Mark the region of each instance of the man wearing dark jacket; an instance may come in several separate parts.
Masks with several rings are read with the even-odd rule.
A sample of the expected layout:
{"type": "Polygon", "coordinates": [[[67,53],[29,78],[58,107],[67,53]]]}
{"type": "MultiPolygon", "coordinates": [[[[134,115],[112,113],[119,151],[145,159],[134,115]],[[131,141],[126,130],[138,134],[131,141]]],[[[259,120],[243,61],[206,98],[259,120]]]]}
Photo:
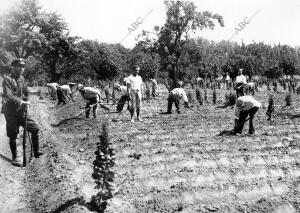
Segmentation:
{"type": "Polygon", "coordinates": [[[39,151],[39,138],[38,131],[39,133],[39,128],[35,121],[28,116],[27,115],[27,120],[25,118],[25,111],[30,104],[28,100],[29,92],[27,85],[23,76],[22,75],[24,71],[25,67],[25,61],[22,59],[17,59],[12,62],[12,71],[11,75],[5,76],[2,84],[3,86],[3,92],[1,113],[3,113],[5,117],[6,123],[6,127],[7,135],[9,138],[9,143],[12,155],[12,164],[16,166],[21,166],[21,163],[18,158],[17,152],[16,139],[19,132],[19,128],[20,126],[24,127],[25,122],[27,122],[27,129],[31,134],[33,145],[34,157],[37,158],[44,153],[39,151]]]}

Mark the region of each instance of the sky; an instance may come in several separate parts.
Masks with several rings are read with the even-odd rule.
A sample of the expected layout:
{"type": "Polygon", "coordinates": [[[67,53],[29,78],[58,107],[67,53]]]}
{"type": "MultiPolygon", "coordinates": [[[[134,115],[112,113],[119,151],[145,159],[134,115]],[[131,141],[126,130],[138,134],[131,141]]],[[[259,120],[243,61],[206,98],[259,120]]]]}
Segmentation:
{"type": "MultiPolygon", "coordinates": [[[[39,0],[40,5],[48,12],[52,11],[61,14],[68,24],[71,35],[107,43],[120,43],[126,47],[131,48],[137,43],[136,36],[144,30],[152,32],[155,25],[162,26],[165,22],[165,6],[163,0],[39,0]],[[137,23],[135,28],[131,27],[133,23],[137,23]]],[[[221,28],[218,24],[214,30],[207,30],[198,31],[191,37],[202,37],[214,41],[228,40],[247,43],[262,42],[269,44],[287,44],[293,46],[300,46],[300,0],[191,0],[198,7],[198,11],[209,11],[223,15],[225,26],[221,28]],[[243,27],[240,22],[245,22],[243,27]]],[[[13,5],[14,0],[0,0],[0,14],[13,5]]]]}

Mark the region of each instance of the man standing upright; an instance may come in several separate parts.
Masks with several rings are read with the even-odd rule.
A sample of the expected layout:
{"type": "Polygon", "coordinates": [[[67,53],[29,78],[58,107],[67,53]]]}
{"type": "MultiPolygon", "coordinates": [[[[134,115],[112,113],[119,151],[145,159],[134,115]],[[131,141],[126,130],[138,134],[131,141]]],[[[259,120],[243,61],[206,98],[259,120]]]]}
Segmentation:
{"type": "Polygon", "coordinates": [[[24,71],[25,67],[25,61],[22,59],[16,59],[11,63],[12,68],[12,72],[10,76],[6,76],[3,81],[3,100],[1,112],[5,115],[7,136],[9,137],[9,143],[12,155],[12,164],[16,166],[21,166],[21,163],[18,158],[17,152],[16,139],[19,132],[19,128],[20,126],[24,127],[27,122],[27,131],[31,133],[31,136],[33,145],[34,157],[37,158],[44,153],[39,151],[39,127],[34,120],[30,118],[30,116],[25,117],[25,113],[30,103],[28,100],[29,92],[27,85],[23,76],[22,75],[24,71]]]}
{"type": "Polygon", "coordinates": [[[139,72],[140,68],[139,65],[135,65],[134,68],[133,74],[128,77],[127,80],[127,89],[131,102],[130,110],[131,118],[131,122],[134,123],[134,110],[136,110],[137,118],[138,121],[142,121],[142,120],[140,116],[140,109],[142,98],[142,88],[143,82],[141,76],[139,76],[139,72]]]}
{"type": "Polygon", "coordinates": [[[243,69],[241,69],[243,68],[239,69],[239,74],[236,78],[236,92],[237,98],[241,96],[244,96],[244,87],[246,83],[247,83],[246,78],[243,74],[243,69]]]}

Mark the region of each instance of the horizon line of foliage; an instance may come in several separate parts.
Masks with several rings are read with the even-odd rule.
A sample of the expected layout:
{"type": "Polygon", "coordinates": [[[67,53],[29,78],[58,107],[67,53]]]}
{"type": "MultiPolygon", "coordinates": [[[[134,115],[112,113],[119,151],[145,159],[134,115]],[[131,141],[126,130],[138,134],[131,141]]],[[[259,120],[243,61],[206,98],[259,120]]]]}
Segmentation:
{"type": "Polygon", "coordinates": [[[167,18],[163,26],[154,26],[153,32],[142,31],[137,44],[132,49],[126,48],[120,44],[101,43],[96,40],[89,40],[74,36],[70,36],[68,25],[60,14],[46,11],[39,5],[38,0],[19,0],[17,4],[0,17],[0,75],[10,72],[10,62],[16,57],[21,57],[27,60],[25,76],[31,81],[35,79],[44,83],[50,81],[54,82],[72,81],[81,82],[89,78],[93,80],[115,80],[129,74],[134,64],[138,63],[141,67],[140,74],[145,80],[153,78],[188,81],[196,77],[202,77],[215,78],[228,72],[231,77],[236,77],[239,68],[243,68],[245,74],[250,76],[257,75],[265,76],[272,79],[278,78],[284,75],[291,75],[300,74],[300,66],[298,57],[300,53],[300,48],[294,48],[288,45],[270,45],[259,42],[246,45],[228,41],[215,42],[200,38],[191,38],[190,33],[207,28],[212,30],[216,27],[216,23],[223,28],[224,24],[222,16],[208,11],[199,11],[193,2],[168,0],[165,1],[167,18]]]}

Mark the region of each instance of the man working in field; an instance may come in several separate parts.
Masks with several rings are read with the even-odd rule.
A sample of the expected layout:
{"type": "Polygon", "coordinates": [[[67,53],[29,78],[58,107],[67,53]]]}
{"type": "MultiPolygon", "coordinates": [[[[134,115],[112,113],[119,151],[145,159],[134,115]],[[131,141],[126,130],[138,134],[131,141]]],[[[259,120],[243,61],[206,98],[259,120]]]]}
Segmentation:
{"type": "Polygon", "coordinates": [[[57,89],[57,93],[58,101],[59,101],[57,105],[59,105],[61,103],[66,104],[67,100],[68,99],[73,100],[71,101],[75,102],[71,88],[69,85],[61,85],[63,86],[58,86],[57,89]]]}
{"type": "Polygon", "coordinates": [[[255,100],[252,96],[242,96],[237,99],[234,111],[235,117],[235,123],[234,134],[239,133],[237,134],[241,134],[243,129],[244,124],[248,115],[249,115],[250,119],[249,120],[249,134],[255,134],[255,130],[254,128],[253,121],[254,117],[258,110],[262,105],[259,101],[255,100]]]}
{"type": "Polygon", "coordinates": [[[90,110],[91,106],[94,105],[93,108],[93,117],[96,118],[97,116],[98,102],[99,102],[101,98],[101,94],[99,90],[91,87],[85,87],[81,84],[79,84],[78,87],[78,89],[81,95],[86,102],[86,107],[85,105],[86,113],[86,118],[89,118],[90,110]]]}
{"type": "Polygon", "coordinates": [[[116,84],[114,87],[114,89],[120,93],[120,98],[117,105],[117,109],[116,109],[118,113],[122,112],[124,106],[127,101],[129,101],[129,97],[127,91],[127,86],[123,86],[123,85],[116,84]]]}
{"type": "Polygon", "coordinates": [[[239,69],[239,74],[236,78],[236,92],[237,98],[241,96],[244,96],[244,85],[247,83],[246,78],[243,74],[243,69],[239,69]]]}
{"type": "Polygon", "coordinates": [[[142,98],[143,91],[142,87],[143,83],[141,76],[139,76],[139,72],[140,68],[139,65],[135,65],[134,68],[133,74],[128,77],[127,80],[127,91],[129,95],[131,101],[130,106],[131,122],[134,123],[134,111],[136,108],[137,119],[138,121],[142,121],[140,114],[140,109],[142,98]]]}
{"type": "Polygon", "coordinates": [[[58,85],[59,87],[58,83],[52,82],[54,83],[47,83],[46,86],[50,89],[48,91],[51,97],[55,97],[56,95],[58,85]]]}
{"type": "Polygon", "coordinates": [[[167,114],[172,114],[172,107],[173,103],[174,103],[177,110],[177,113],[180,114],[180,100],[182,99],[184,103],[185,107],[189,107],[188,104],[188,99],[186,93],[182,87],[181,89],[181,87],[183,84],[183,82],[181,82],[177,83],[181,86],[178,88],[174,88],[169,94],[168,101],[168,105],[167,114]]]}
{"type": "Polygon", "coordinates": [[[1,112],[5,115],[7,136],[9,137],[9,143],[12,155],[12,164],[15,166],[21,166],[21,162],[18,158],[17,151],[16,139],[19,132],[19,128],[20,126],[24,127],[27,123],[27,131],[31,133],[31,136],[33,145],[34,157],[39,158],[43,153],[39,151],[39,127],[35,121],[29,116],[26,118],[25,114],[27,109],[31,104],[28,100],[29,95],[29,91],[27,87],[26,81],[22,75],[24,71],[25,67],[25,61],[22,59],[16,59],[11,64],[12,68],[12,72],[10,76],[5,76],[3,83],[3,100],[1,112]]]}

